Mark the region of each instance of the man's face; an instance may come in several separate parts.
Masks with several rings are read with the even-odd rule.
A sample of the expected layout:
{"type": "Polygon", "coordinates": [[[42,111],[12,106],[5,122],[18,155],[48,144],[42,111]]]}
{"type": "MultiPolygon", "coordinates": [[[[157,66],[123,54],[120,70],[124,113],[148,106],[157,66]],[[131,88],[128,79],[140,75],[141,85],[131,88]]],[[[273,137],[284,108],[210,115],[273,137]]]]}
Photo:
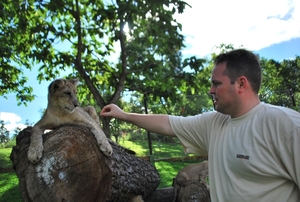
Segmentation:
{"type": "Polygon", "coordinates": [[[224,72],[226,68],[226,61],[215,66],[212,72],[211,83],[211,88],[209,92],[212,96],[215,110],[216,110],[221,113],[231,115],[235,113],[237,109],[238,105],[238,95],[235,83],[233,85],[231,82],[228,76],[225,75],[224,72]]]}

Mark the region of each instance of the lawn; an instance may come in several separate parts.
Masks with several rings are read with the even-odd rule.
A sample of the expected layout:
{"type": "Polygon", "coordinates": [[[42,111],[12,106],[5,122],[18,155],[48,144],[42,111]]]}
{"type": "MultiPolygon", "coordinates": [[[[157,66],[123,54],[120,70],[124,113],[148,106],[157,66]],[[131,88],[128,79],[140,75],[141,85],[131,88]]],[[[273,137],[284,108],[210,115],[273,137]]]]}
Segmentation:
{"type": "MultiPolygon", "coordinates": [[[[11,152],[11,148],[6,148],[4,149],[0,149],[0,202],[7,202],[5,201],[13,202],[17,202],[21,201],[20,192],[18,185],[18,179],[12,167],[11,160],[10,162],[9,156],[11,152]]],[[[155,166],[160,174],[161,182],[158,188],[171,187],[173,179],[176,175],[180,169],[191,163],[196,163],[194,162],[189,162],[179,161],[175,162],[161,161],[156,161],[155,166]]],[[[168,158],[184,156],[181,145],[177,143],[166,143],[159,141],[152,142],[153,154],[155,159],[164,158],[168,158]]],[[[137,156],[144,156],[149,155],[148,142],[144,140],[136,140],[133,142],[125,140],[120,142],[120,144],[131,150],[135,151],[137,156]]]]}
{"type": "Polygon", "coordinates": [[[11,148],[3,148],[5,149],[0,149],[0,202],[17,202],[22,201],[21,199],[19,187],[18,185],[19,181],[13,169],[12,170],[12,165],[9,157],[11,152],[11,148]]]}
{"type": "MultiPolygon", "coordinates": [[[[158,188],[163,188],[172,186],[173,179],[182,168],[192,163],[197,163],[193,161],[178,161],[176,162],[162,161],[155,162],[155,166],[159,173],[161,181],[158,188]]],[[[185,156],[182,146],[178,143],[166,143],[162,141],[152,141],[152,148],[155,159],[168,158],[180,157],[185,156]]],[[[135,140],[134,142],[125,140],[118,143],[123,146],[136,152],[136,156],[144,156],[149,155],[148,142],[145,140],[135,140]]]]}
{"type": "MultiPolygon", "coordinates": [[[[155,157],[155,159],[164,158],[169,158],[176,157],[185,156],[182,146],[178,143],[167,143],[160,141],[152,141],[152,153],[155,157]]],[[[122,140],[118,143],[121,145],[136,152],[137,157],[138,156],[144,156],[149,155],[149,148],[147,140],[138,140],[130,141],[126,140],[122,140]]]]}

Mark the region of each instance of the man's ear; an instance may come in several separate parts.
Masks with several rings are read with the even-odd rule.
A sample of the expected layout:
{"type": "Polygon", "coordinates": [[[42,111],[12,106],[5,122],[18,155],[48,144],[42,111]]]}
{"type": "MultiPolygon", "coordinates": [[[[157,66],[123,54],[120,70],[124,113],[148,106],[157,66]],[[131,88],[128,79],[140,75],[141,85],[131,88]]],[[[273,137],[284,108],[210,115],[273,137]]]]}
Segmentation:
{"type": "Polygon", "coordinates": [[[245,90],[249,85],[249,83],[246,77],[244,76],[242,76],[238,78],[237,81],[239,92],[241,92],[245,90]]]}

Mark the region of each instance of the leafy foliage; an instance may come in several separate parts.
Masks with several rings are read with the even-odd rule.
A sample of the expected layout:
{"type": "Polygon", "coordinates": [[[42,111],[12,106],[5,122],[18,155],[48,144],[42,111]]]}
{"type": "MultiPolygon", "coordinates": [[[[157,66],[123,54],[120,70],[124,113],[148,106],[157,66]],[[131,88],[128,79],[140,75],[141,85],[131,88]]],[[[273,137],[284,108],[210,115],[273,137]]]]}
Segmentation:
{"type": "MultiPolygon", "coordinates": [[[[120,98],[124,90],[141,92],[145,96],[152,94],[154,100],[162,98],[170,100],[174,103],[178,94],[188,91],[195,92],[196,87],[195,76],[204,61],[193,57],[182,62],[181,53],[184,38],[179,32],[182,26],[173,19],[173,13],[182,13],[187,5],[184,1],[178,0],[151,1],[137,0],[118,0],[110,2],[99,0],[65,0],[61,1],[49,0],[39,0],[17,1],[3,0],[0,8],[3,12],[1,19],[2,23],[0,39],[4,51],[0,61],[8,66],[7,70],[1,69],[2,78],[8,78],[9,83],[3,79],[0,93],[3,95],[9,92],[19,92],[20,103],[33,100],[32,88],[24,85],[27,78],[22,76],[21,66],[29,69],[33,66],[39,66],[38,81],[51,80],[59,76],[63,72],[66,77],[80,77],[83,84],[77,93],[83,105],[91,104],[100,108],[109,103],[116,103],[120,98]],[[118,43],[120,48],[120,56],[118,60],[111,60],[118,43]],[[22,86],[16,86],[16,82],[21,82],[22,86]],[[191,71],[184,70],[188,65],[191,71]],[[13,33],[9,37],[5,38],[8,33],[13,33]]],[[[105,132],[109,135],[108,122],[103,120],[105,132]]]]}
{"type": "MultiPolygon", "coordinates": [[[[117,0],[113,1],[93,0],[64,0],[60,1],[52,0],[36,0],[18,1],[4,0],[0,2],[0,94],[3,96],[14,91],[20,104],[33,100],[32,87],[26,86],[27,77],[23,75],[24,69],[30,69],[34,66],[39,67],[38,81],[51,80],[60,76],[81,78],[81,85],[78,90],[78,96],[83,105],[93,105],[99,110],[109,103],[123,104],[120,99],[127,91],[138,97],[134,102],[139,106],[138,112],[148,111],[155,113],[161,112],[170,114],[191,115],[211,109],[211,101],[207,95],[212,61],[197,58],[193,56],[184,59],[180,51],[184,48],[184,38],[180,33],[182,26],[172,17],[176,13],[182,13],[188,4],[180,0],[117,0]]],[[[298,58],[294,61],[283,61],[277,66],[276,62],[268,61],[264,62],[267,75],[272,74],[279,82],[267,78],[266,85],[261,92],[261,98],[275,103],[279,98],[275,92],[281,89],[292,89],[292,93],[298,93],[299,63],[298,58]],[[275,72],[271,68],[277,68],[275,72]]],[[[104,132],[110,137],[109,120],[102,120],[104,132]]],[[[233,49],[232,45],[221,44],[218,48],[222,51],[233,49]]],[[[116,121],[113,125],[119,127],[116,121]]],[[[216,54],[211,54],[213,59],[216,54]]],[[[112,133],[119,134],[116,130],[112,133]]]]}
{"type": "Polygon", "coordinates": [[[263,71],[263,79],[262,88],[260,92],[260,96],[263,101],[277,105],[289,107],[298,110],[299,103],[298,102],[299,94],[300,90],[299,85],[300,79],[299,81],[300,71],[300,57],[296,55],[295,59],[287,59],[280,62],[275,61],[271,59],[270,60],[264,59],[266,58],[261,58],[261,63],[263,71]]]}
{"type": "Polygon", "coordinates": [[[22,55],[27,54],[29,47],[26,41],[27,37],[18,27],[18,25],[23,27],[22,23],[15,16],[19,14],[18,9],[19,6],[17,1],[4,0],[0,2],[0,96],[6,97],[6,93],[7,94],[15,91],[19,106],[22,103],[26,105],[28,101],[32,101],[34,97],[32,93],[33,88],[25,85],[28,79],[23,73],[24,68],[31,68],[30,64],[26,61],[22,61],[21,56],[18,52],[23,52],[22,55]]]}
{"type": "Polygon", "coordinates": [[[0,128],[0,143],[4,144],[9,141],[9,131],[5,128],[4,121],[2,120],[0,120],[0,125],[1,123],[0,128]]]}

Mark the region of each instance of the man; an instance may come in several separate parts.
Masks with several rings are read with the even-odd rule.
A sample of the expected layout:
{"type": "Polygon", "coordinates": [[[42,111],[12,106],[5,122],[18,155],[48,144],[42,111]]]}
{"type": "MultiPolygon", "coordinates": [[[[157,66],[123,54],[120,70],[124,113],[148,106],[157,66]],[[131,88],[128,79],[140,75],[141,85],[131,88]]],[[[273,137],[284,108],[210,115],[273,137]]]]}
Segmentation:
{"type": "Polygon", "coordinates": [[[104,117],[113,117],[136,125],[152,132],[178,137],[185,147],[187,153],[208,154],[209,162],[209,177],[211,198],[213,202],[241,202],[245,201],[274,202],[300,202],[300,196],[300,118],[300,114],[293,110],[286,108],[271,105],[260,102],[258,94],[261,84],[261,70],[258,58],[252,52],[242,49],[238,49],[219,55],[215,60],[215,65],[212,72],[210,93],[213,98],[214,107],[216,111],[204,113],[196,116],[184,117],[164,115],[126,113],[115,105],[109,105],[103,108],[100,114],[104,117]]]}

